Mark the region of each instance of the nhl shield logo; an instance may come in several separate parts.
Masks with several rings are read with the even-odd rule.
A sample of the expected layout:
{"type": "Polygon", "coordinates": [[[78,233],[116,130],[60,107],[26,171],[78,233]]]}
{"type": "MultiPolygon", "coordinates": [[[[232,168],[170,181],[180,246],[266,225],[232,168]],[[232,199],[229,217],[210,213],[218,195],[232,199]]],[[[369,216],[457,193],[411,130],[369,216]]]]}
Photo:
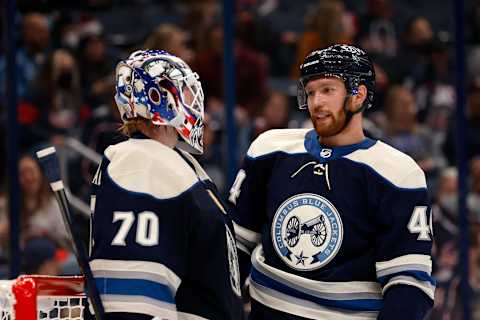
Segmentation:
{"type": "Polygon", "coordinates": [[[332,149],[324,148],[320,151],[320,156],[323,158],[329,158],[332,154],[332,149]]]}
{"type": "Polygon", "coordinates": [[[343,225],[339,214],[335,207],[325,198],[315,194],[300,194],[287,199],[277,210],[272,223],[272,240],[277,253],[288,266],[294,269],[302,271],[308,271],[320,268],[332,260],[339,251],[343,237],[343,225]]]}

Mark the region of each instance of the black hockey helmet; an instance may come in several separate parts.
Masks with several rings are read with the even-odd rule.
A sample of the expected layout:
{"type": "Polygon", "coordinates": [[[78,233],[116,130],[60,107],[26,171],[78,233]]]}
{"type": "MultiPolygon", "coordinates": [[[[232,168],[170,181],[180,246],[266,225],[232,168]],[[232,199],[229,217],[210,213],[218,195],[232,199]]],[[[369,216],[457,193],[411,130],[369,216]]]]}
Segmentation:
{"type": "Polygon", "coordinates": [[[321,76],[332,76],[341,78],[344,82],[348,95],[355,95],[358,91],[358,87],[361,83],[367,87],[367,97],[362,107],[359,111],[372,107],[375,88],[375,73],[372,61],[363,50],[353,46],[344,44],[336,44],[324,49],[311,52],[304,60],[300,68],[300,76],[297,95],[298,104],[301,109],[306,109],[307,105],[305,86],[310,79],[321,76]]]}

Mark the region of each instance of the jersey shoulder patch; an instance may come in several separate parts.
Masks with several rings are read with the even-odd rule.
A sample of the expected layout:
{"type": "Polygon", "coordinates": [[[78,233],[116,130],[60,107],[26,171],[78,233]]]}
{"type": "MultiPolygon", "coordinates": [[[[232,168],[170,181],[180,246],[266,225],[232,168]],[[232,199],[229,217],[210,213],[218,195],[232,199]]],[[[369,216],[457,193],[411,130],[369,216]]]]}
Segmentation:
{"type": "Polygon", "coordinates": [[[412,158],[406,154],[379,140],[375,145],[367,149],[357,150],[345,156],[347,158],[353,161],[367,165],[377,173],[395,186],[401,188],[411,189],[426,188],[426,180],[424,172],[412,158]]]}
{"type": "Polygon", "coordinates": [[[108,174],[114,182],[124,189],[133,192],[138,192],[148,194],[159,199],[166,199],[178,196],[190,188],[199,181],[193,170],[177,152],[170,148],[156,141],[148,139],[131,139],[109,147],[105,151],[105,156],[110,162],[107,168],[108,174]]]}
{"type": "Polygon", "coordinates": [[[255,158],[267,155],[276,152],[283,152],[291,154],[300,153],[305,153],[307,152],[304,145],[305,136],[310,129],[273,129],[265,132],[258,136],[252,143],[247,153],[247,157],[255,158]]]}

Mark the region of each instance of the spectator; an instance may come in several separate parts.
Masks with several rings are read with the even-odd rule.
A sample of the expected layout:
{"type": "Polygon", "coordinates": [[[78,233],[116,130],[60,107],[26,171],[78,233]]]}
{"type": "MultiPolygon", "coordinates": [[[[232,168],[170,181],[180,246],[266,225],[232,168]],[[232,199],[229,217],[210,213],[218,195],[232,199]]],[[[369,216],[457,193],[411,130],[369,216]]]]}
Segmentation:
{"type": "Polygon", "coordinates": [[[399,59],[395,72],[395,78],[404,83],[410,88],[413,88],[424,81],[427,74],[427,68],[429,64],[429,54],[428,50],[434,34],[430,23],[425,17],[419,16],[411,19],[407,24],[398,55],[402,59],[399,59]]]}
{"type": "Polygon", "coordinates": [[[374,54],[376,58],[385,57],[383,58],[396,56],[397,50],[397,33],[395,25],[392,18],[393,14],[390,0],[367,0],[367,13],[361,16],[359,20],[359,31],[358,38],[363,48],[374,54]]]}
{"type": "Polygon", "coordinates": [[[416,120],[416,108],[414,96],[410,90],[403,86],[393,86],[387,94],[386,103],[386,112],[387,122],[384,128],[385,134],[384,140],[388,143],[411,156],[425,172],[428,180],[438,165],[432,159],[433,150],[431,149],[432,143],[430,137],[430,132],[416,120]]]}
{"type": "Polygon", "coordinates": [[[471,191],[467,199],[467,203],[472,215],[472,219],[480,223],[480,156],[475,156],[470,162],[471,191]]]}
{"type": "Polygon", "coordinates": [[[76,133],[80,120],[84,120],[89,117],[90,113],[89,108],[83,105],[80,81],[80,72],[75,59],[67,50],[59,49],[49,55],[45,64],[39,74],[32,89],[32,93],[27,104],[39,113],[39,119],[30,123],[24,135],[25,143],[29,143],[28,147],[32,146],[36,143],[46,140],[52,137],[69,133],[72,134],[76,133]]]}
{"type": "Polygon", "coordinates": [[[273,129],[288,128],[290,105],[287,97],[284,93],[277,91],[272,91],[269,95],[266,102],[263,107],[261,114],[255,118],[254,125],[253,135],[252,140],[262,133],[268,130],[273,129]]]}
{"type": "MultiPolygon", "coordinates": [[[[17,92],[18,98],[23,99],[27,94],[27,89],[36,76],[45,59],[46,52],[50,43],[50,33],[47,19],[45,15],[38,13],[28,13],[23,17],[21,30],[21,43],[17,51],[16,60],[17,92]]],[[[6,84],[7,79],[5,79],[6,73],[6,57],[2,54],[0,57],[0,102],[2,102],[5,96],[6,84]]]]}
{"type": "MultiPolygon", "coordinates": [[[[465,147],[467,151],[467,157],[469,161],[480,154],[480,78],[478,78],[473,80],[468,91],[466,111],[467,115],[467,119],[466,128],[468,128],[465,138],[465,147]]],[[[450,165],[455,165],[456,161],[456,125],[456,117],[451,117],[446,136],[446,139],[443,148],[444,153],[450,165]]]]}
{"type": "Polygon", "coordinates": [[[23,265],[23,273],[28,274],[48,275],[52,276],[59,275],[62,267],[56,256],[58,248],[56,244],[47,237],[34,237],[26,242],[23,252],[23,256],[24,260],[23,265]]]}
{"type": "Polygon", "coordinates": [[[205,0],[201,1],[195,0],[183,0],[185,11],[185,30],[189,30],[191,33],[191,37],[192,47],[195,52],[202,52],[209,49],[209,31],[212,25],[216,23],[221,12],[221,6],[217,0],[205,0]]]}
{"type": "MultiPolygon", "coordinates": [[[[252,117],[257,114],[264,98],[266,96],[267,84],[267,60],[263,55],[247,48],[244,44],[236,40],[235,45],[236,81],[236,87],[237,101],[240,106],[246,109],[250,117],[252,117]]],[[[194,68],[199,74],[205,89],[206,95],[209,99],[214,98],[223,100],[223,82],[221,78],[223,74],[223,29],[221,25],[216,24],[211,26],[207,34],[208,42],[208,49],[204,51],[199,52],[194,62],[194,68]]]]}
{"type": "Polygon", "coordinates": [[[79,55],[78,62],[80,71],[81,83],[83,90],[83,95],[86,103],[93,109],[103,104],[108,103],[111,98],[111,93],[114,86],[114,61],[118,61],[117,57],[111,57],[108,52],[108,48],[103,35],[88,35],[81,39],[79,46],[79,55]]]}
{"type": "Polygon", "coordinates": [[[145,49],[160,50],[164,50],[173,54],[181,58],[187,63],[191,63],[194,57],[193,51],[188,47],[187,43],[189,39],[189,35],[183,30],[179,27],[173,24],[168,23],[164,23],[157,26],[144,43],[143,48],[145,49]]]}
{"type": "Polygon", "coordinates": [[[457,292],[459,281],[459,276],[456,270],[456,266],[458,262],[457,238],[459,234],[458,221],[458,174],[456,168],[445,168],[440,174],[436,195],[436,200],[433,206],[434,232],[435,236],[434,243],[434,275],[437,280],[437,289],[435,303],[430,319],[443,319],[444,315],[451,317],[455,306],[458,302],[457,292]]]}
{"type": "Polygon", "coordinates": [[[296,56],[296,44],[298,36],[296,32],[290,30],[274,31],[274,24],[263,17],[260,12],[262,10],[247,10],[244,6],[240,6],[237,11],[235,37],[241,41],[244,45],[253,50],[261,52],[267,55],[269,60],[269,75],[275,77],[287,77],[291,68],[296,56]]]}
{"type": "Polygon", "coordinates": [[[59,243],[66,246],[67,242],[67,232],[57,203],[38,163],[31,155],[25,154],[20,158],[19,165],[19,175],[21,210],[21,227],[23,239],[33,236],[47,235],[59,243]]]}
{"type": "Polygon", "coordinates": [[[318,2],[311,12],[305,19],[305,31],[301,34],[297,44],[297,57],[291,73],[292,78],[298,78],[299,74],[299,66],[308,53],[318,49],[322,49],[330,45],[337,43],[341,43],[352,44],[355,33],[353,25],[353,18],[345,9],[343,1],[339,0],[323,0],[318,2]]]}
{"type": "MultiPolygon", "coordinates": [[[[425,50],[428,57],[428,62],[426,66],[426,73],[423,82],[417,84],[415,92],[417,100],[418,111],[417,116],[420,122],[425,123],[432,127],[438,125],[438,121],[445,122],[448,118],[455,105],[455,101],[454,72],[451,59],[450,52],[451,45],[448,32],[441,32],[432,39],[425,50]],[[442,115],[444,119],[439,119],[437,115],[442,115]]],[[[446,124],[440,129],[446,132],[446,124]]]]}

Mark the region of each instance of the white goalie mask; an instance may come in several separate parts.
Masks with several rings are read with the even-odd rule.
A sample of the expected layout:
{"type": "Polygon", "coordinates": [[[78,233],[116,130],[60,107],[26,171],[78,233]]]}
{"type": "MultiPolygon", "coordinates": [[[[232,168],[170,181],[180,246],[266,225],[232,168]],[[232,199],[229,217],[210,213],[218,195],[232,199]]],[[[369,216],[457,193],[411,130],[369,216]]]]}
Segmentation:
{"type": "Polygon", "coordinates": [[[181,59],[165,51],[155,50],[140,50],[131,54],[129,58],[118,63],[116,69],[116,93],[115,98],[121,117],[124,122],[140,117],[151,120],[154,125],[166,125],[174,127],[185,142],[179,142],[178,146],[189,152],[199,154],[203,153],[203,140],[204,96],[198,74],[192,71],[188,65],[181,59]]]}

